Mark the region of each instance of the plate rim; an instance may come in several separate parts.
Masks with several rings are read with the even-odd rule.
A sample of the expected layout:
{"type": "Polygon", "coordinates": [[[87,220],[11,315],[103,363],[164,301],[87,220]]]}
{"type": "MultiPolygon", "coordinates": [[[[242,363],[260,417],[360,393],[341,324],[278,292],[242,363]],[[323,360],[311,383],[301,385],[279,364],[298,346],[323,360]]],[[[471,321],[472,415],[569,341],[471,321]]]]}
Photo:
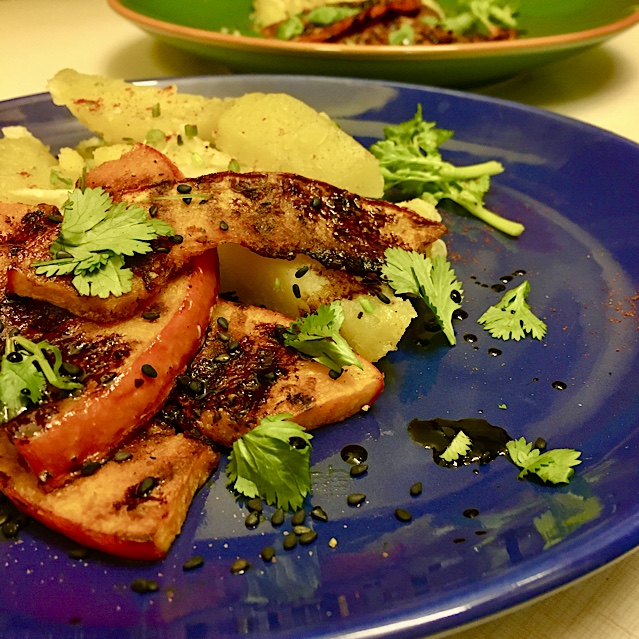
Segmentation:
{"type": "MultiPolygon", "coordinates": [[[[576,540],[569,540],[564,544],[577,549],[571,562],[572,571],[564,571],[559,574],[549,568],[555,564],[555,552],[549,551],[541,561],[535,560],[535,569],[547,566],[548,570],[534,573],[539,578],[528,580],[523,589],[532,593],[522,599],[522,586],[515,590],[505,599],[485,598],[468,606],[468,610],[460,612],[460,623],[438,627],[431,621],[412,617],[411,612],[418,613],[421,606],[416,602],[407,610],[399,612],[389,611],[378,613],[388,620],[387,624],[374,626],[371,634],[369,624],[352,625],[345,631],[338,629],[319,630],[308,636],[325,639],[363,639],[362,631],[366,630],[366,637],[376,637],[413,638],[425,630],[444,633],[461,631],[466,625],[485,622],[492,616],[502,613],[507,613],[519,606],[528,605],[620,560],[638,548],[639,536],[639,520],[631,531],[628,527],[629,520],[625,519],[606,529],[598,538],[595,548],[606,552],[593,552],[593,545],[587,548],[576,540]],[[401,617],[402,623],[392,623],[395,616],[401,617]]],[[[137,82],[156,82],[160,85],[201,82],[226,83],[234,84],[246,81],[317,82],[345,84],[349,83],[382,85],[417,90],[424,93],[455,96],[461,99],[494,104],[535,114],[542,117],[554,119],[579,128],[592,131],[631,146],[635,152],[639,152],[639,144],[620,135],[570,117],[554,113],[541,108],[499,98],[457,90],[392,81],[326,76],[282,75],[272,74],[223,76],[205,75],[141,79],[137,82]]],[[[51,101],[49,92],[41,92],[0,101],[1,107],[24,101],[35,103],[42,101],[51,101]]],[[[510,581],[507,575],[501,574],[488,580],[498,589],[500,581],[510,581]]],[[[449,593],[443,600],[453,600],[460,597],[459,593],[449,593]]],[[[639,510],[639,499],[635,506],[639,510]]]]}

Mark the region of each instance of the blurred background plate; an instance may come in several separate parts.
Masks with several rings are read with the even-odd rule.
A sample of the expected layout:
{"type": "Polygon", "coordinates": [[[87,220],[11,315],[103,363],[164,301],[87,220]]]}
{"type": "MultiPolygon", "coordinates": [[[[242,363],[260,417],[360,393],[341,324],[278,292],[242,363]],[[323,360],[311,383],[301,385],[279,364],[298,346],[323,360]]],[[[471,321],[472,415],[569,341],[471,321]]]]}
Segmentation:
{"type": "Polygon", "coordinates": [[[639,22],[639,7],[635,0],[520,0],[519,24],[525,35],[517,40],[470,44],[395,47],[288,42],[261,38],[250,28],[251,0],[191,0],[184,2],[169,0],[107,0],[113,9],[146,31],[171,44],[223,63],[235,72],[308,74],[374,78],[446,86],[472,86],[504,78],[524,70],[546,64],[600,43],[639,22]]]}

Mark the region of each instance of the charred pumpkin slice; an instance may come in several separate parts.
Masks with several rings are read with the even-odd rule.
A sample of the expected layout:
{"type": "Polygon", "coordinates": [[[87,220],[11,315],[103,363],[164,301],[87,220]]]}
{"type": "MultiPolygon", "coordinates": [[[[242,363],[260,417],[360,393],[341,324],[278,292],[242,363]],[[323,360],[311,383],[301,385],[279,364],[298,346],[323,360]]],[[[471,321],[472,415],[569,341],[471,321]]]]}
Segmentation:
{"type": "Polygon", "coordinates": [[[44,491],[36,478],[24,464],[17,450],[5,435],[0,433],[0,488],[18,508],[51,529],[61,533],[79,543],[120,557],[143,560],[156,560],[164,556],[181,528],[194,495],[217,465],[219,455],[204,443],[155,425],[147,428],[119,450],[119,461],[111,460],[90,476],[78,478],[64,487],[51,491],[44,491]]]}
{"type": "Polygon", "coordinates": [[[6,330],[15,329],[32,341],[46,340],[60,349],[64,361],[80,370],[83,388],[70,395],[58,396],[54,393],[45,401],[16,417],[4,426],[19,452],[46,488],[58,487],[90,465],[104,462],[119,444],[156,412],[169,394],[176,376],[182,373],[200,346],[209,320],[210,309],[216,298],[218,278],[217,255],[209,252],[192,262],[181,275],[173,279],[153,301],[132,318],[118,323],[100,324],[83,320],[46,303],[8,296],[0,303],[0,315],[6,330]]]}
{"type": "Polygon", "coordinates": [[[212,310],[210,327],[203,345],[184,375],[177,378],[177,384],[158,417],[186,431],[196,430],[218,443],[228,446],[259,423],[265,416],[286,413],[292,414],[292,420],[308,429],[341,421],[374,403],[384,387],[383,375],[374,365],[360,358],[363,369],[348,366],[337,380],[332,378],[327,367],[303,357],[297,352],[282,345],[278,337],[281,327],[292,321],[280,314],[269,310],[220,300],[212,310]]]}

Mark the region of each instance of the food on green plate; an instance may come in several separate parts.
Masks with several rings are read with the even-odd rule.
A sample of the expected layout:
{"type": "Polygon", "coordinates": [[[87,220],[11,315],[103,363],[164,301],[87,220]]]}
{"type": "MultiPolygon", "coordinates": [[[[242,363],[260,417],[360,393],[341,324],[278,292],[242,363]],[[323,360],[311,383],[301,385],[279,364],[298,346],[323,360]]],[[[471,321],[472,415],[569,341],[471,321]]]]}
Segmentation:
{"type": "Polygon", "coordinates": [[[436,0],[366,0],[352,1],[254,0],[254,26],[263,36],[287,41],[336,43],[356,45],[386,45],[397,46],[466,43],[513,39],[517,37],[517,18],[513,4],[503,0],[459,0],[451,9],[445,1],[441,6],[436,0]]]}

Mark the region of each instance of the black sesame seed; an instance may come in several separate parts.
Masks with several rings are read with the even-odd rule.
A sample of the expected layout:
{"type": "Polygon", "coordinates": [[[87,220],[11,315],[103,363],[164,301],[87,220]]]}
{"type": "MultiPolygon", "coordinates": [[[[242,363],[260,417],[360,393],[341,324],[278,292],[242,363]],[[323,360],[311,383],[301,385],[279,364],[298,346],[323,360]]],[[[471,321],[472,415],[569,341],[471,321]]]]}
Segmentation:
{"type": "Polygon", "coordinates": [[[229,342],[228,347],[229,351],[232,352],[238,350],[240,345],[238,341],[236,340],[234,340],[229,342]]]}
{"type": "Polygon", "coordinates": [[[408,511],[404,509],[398,507],[395,511],[395,516],[399,521],[404,522],[410,522],[412,519],[412,514],[408,511]]]}
{"type": "Polygon", "coordinates": [[[221,222],[220,220],[219,228],[223,231],[228,231],[229,227],[227,223],[226,222],[222,220],[221,222]]]}
{"type": "Polygon", "coordinates": [[[327,522],[328,520],[328,516],[324,509],[316,505],[310,512],[311,517],[315,520],[327,522]]]}
{"type": "Polygon", "coordinates": [[[89,552],[88,548],[80,546],[72,549],[67,552],[67,556],[72,559],[80,560],[85,558],[88,556],[89,552]]]}
{"type": "Polygon", "coordinates": [[[225,317],[219,316],[216,321],[218,326],[223,330],[228,330],[229,324],[228,325],[228,321],[225,317]]]}
{"type": "Polygon", "coordinates": [[[22,354],[16,351],[13,351],[6,356],[7,361],[11,363],[17,363],[22,362],[23,358],[22,354]]]}
{"type": "Polygon", "coordinates": [[[366,498],[366,495],[362,493],[352,493],[347,496],[347,504],[353,506],[358,506],[364,502],[366,498]]]}
{"type": "Polygon", "coordinates": [[[175,235],[169,236],[169,240],[173,243],[176,244],[182,244],[184,239],[182,235],[176,234],[175,235]]]}
{"type": "Polygon", "coordinates": [[[353,477],[358,477],[366,473],[368,469],[368,465],[366,464],[357,464],[350,467],[350,476],[353,477]]]}
{"type": "Polygon", "coordinates": [[[290,533],[284,537],[283,544],[283,548],[286,550],[291,550],[297,545],[298,537],[294,533],[290,533]]]}
{"type": "Polygon", "coordinates": [[[154,312],[146,312],[142,314],[142,318],[149,321],[153,321],[157,320],[160,316],[160,313],[154,312]]]}
{"type": "Polygon", "coordinates": [[[224,353],[217,355],[213,360],[214,362],[219,363],[225,363],[229,361],[230,361],[231,357],[228,353],[224,353]]]}
{"type": "Polygon", "coordinates": [[[316,196],[314,196],[311,200],[310,204],[312,208],[316,209],[314,210],[319,210],[321,207],[322,202],[320,197],[316,196]]]}
{"type": "Polygon", "coordinates": [[[250,529],[254,529],[259,525],[260,521],[260,513],[256,511],[251,511],[245,520],[245,526],[250,529]]]}
{"type": "Polygon", "coordinates": [[[292,289],[294,295],[297,299],[301,298],[301,293],[300,288],[298,284],[293,284],[292,289]]]}
{"type": "Polygon", "coordinates": [[[190,185],[186,184],[178,184],[177,189],[178,193],[183,194],[187,194],[191,192],[192,191],[192,187],[190,185]]]}
{"type": "Polygon", "coordinates": [[[200,555],[197,555],[192,557],[185,561],[182,567],[184,571],[189,571],[201,567],[204,563],[204,557],[200,555]]]}
{"type": "Polygon", "coordinates": [[[450,297],[453,302],[458,304],[461,303],[462,299],[461,293],[457,290],[453,290],[450,294],[450,297]]]}
{"type": "Polygon", "coordinates": [[[204,384],[201,380],[197,379],[193,380],[192,379],[188,385],[189,390],[193,392],[198,395],[202,393],[204,389],[204,384]]]}
{"type": "Polygon", "coordinates": [[[293,527],[293,533],[299,536],[306,533],[310,532],[312,529],[309,527],[305,525],[296,525],[294,526],[293,527]]]}
{"type": "Polygon", "coordinates": [[[307,545],[313,543],[319,534],[315,530],[310,530],[303,533],[299,536],[299,543],[303,545],[307,545]]]}
{"type": "Polygon", "coordinates": [[[330,369],[328,375],[333,379],[337,379],[342,375],[343,369],[339,370],[341,371],[335,371],[337,370],[330,369]]]}
{"type": "Polygon", "coordinates": [[[164,254],[168,254],[170,251],[170,247],[160,246],[158,247],[157,247],[153,250],[157,253],[164,254]]]}
{"type": "Polygon", "coordinates": [[[141,368],[141,372],[146,376],[152,378],[156,378],[158,374],[154,367],[149,364],[144,364],[141,368]]]}
{"type": "Polygon", "coordinates": [[[154,204],[149,207],[148,212],[149,214],[152,218],[156,216],[159,210],[159,207],[156,205],[154,204]]]}
{"type": "Polygon", "coordinates": [[[23,395],[28,396],[31,394],[31,390],[28,388],[24,388],[19,392],[23,395]]]}
{"type": "Polygon", "coordinates": [[[377,293],[377,297],[382,303],[386,304],[390,304],[390,300],[388,296],[381,292],[379,292],[377,293]]]}
{"type": "Polygon", "coordinates": [[[61,223],[63,220],[62,216],[58,214],[52,213],[51,213],[46,216],[46,219],[50,222],[57,224],[61,223]]]}
{"type": "Polygon", "coordinates": [[[55,255],[56,259],[66,259],[73,258],[72,254],[68,252],[63,250],[58,250],[55,255]]]}
{"type": "Polygon", "coordinates": [[[540,437],[535,440],[534,444],[534,448],[537,449],[541,450],[545,450],[547,446],[547,444],[546,440],[540,437]]]}
{"type": "Polygon", "coordinates": [[[247,560],[239,558],[233,563],[230,568],[230,572],[233,574],[242,574],[251,568],[251,564],[247,560]]]}
{"type": "Polygon", "coordinates": [[[422,482],[416,482],[410,487],[409,492],[411,496],[418,496],[422,494],[423,488],[422,482]]]}
{"type": "Polygon", "coordinates": [[[146,498],[150,493],[158,484],[158,479],[153,477],[147,477],[143,480],[136,486],[135,493],[136,497],[141,498],[146,498]]]}
{"type": "Polygon", "coordinates": [[[285,519],[285,514],[282,508],[278,508],[272,515],[270,519],[272,526],[276,527],[282,525],[285,519]]]}
{"type": "Polygon", "coordinates": [[[117,451],[114,456],[113,460],[119,463],[126,461],[132,458],[133,457],[131,453],[127,451],[117,451]]]}
{"type": "Polygon", "coordinates": [[[305,265],[301,267],[295,272],[295,277],[298,278],[302,278],[309,270],[309,265],[305,265]]]}
{"type": "Polygon", "coordinates": [[[223,342],[229,342],[231,338],[227,333],[222,333],[218,332],[216,338],[217,336],[217,339],[223,342]]]}
{"type": "Polygon", "coordinates": [[[253,498],[246,501],[246,505],[249,510],[261,513],[263,510],[263,504],[260,498],[253,498]]]}
{"type": "Polygon", "coordinates": [[[306,511],[303,509],[299,509],[301,510],[296,511],[292,517],[291,520],[291,524],[294,526],[301,525],[305,522],[306,516],[306,511]]]}
{"type": "Polygon", "coordinates": [[[61,366],[62,371],[68,376],[73,377],[79,377],[82,373],[82,369],[78,366],[70,362],[63,362],[61,366]]]}
{"type": "Polygon", "coordinates": [[[192,202],[192,198],[190,197],[186,197],[182,199],[185,204],[188,205],[192,202]]]}
{"type": "Polygon", "coordinates": [[[261,550],[260,555],[262,559],[266,562],[271,562],[275,556],[275,549],[271,546],[266,546],[261,550]]]}
{"type": "Polygon", "coordinates": [[[92,475],[101,467],[101,463],[96,461],[85,462],[82,466],[81,471],[81,476],[88,476],[92,475]]]}
{"type": "Polygon", "coordinates": [[[139,578],[132,581],[130,586],[131,590],[139,594],[143,594],[151,592],[155,592],[160,588],[156,580],[139,578]]]}

